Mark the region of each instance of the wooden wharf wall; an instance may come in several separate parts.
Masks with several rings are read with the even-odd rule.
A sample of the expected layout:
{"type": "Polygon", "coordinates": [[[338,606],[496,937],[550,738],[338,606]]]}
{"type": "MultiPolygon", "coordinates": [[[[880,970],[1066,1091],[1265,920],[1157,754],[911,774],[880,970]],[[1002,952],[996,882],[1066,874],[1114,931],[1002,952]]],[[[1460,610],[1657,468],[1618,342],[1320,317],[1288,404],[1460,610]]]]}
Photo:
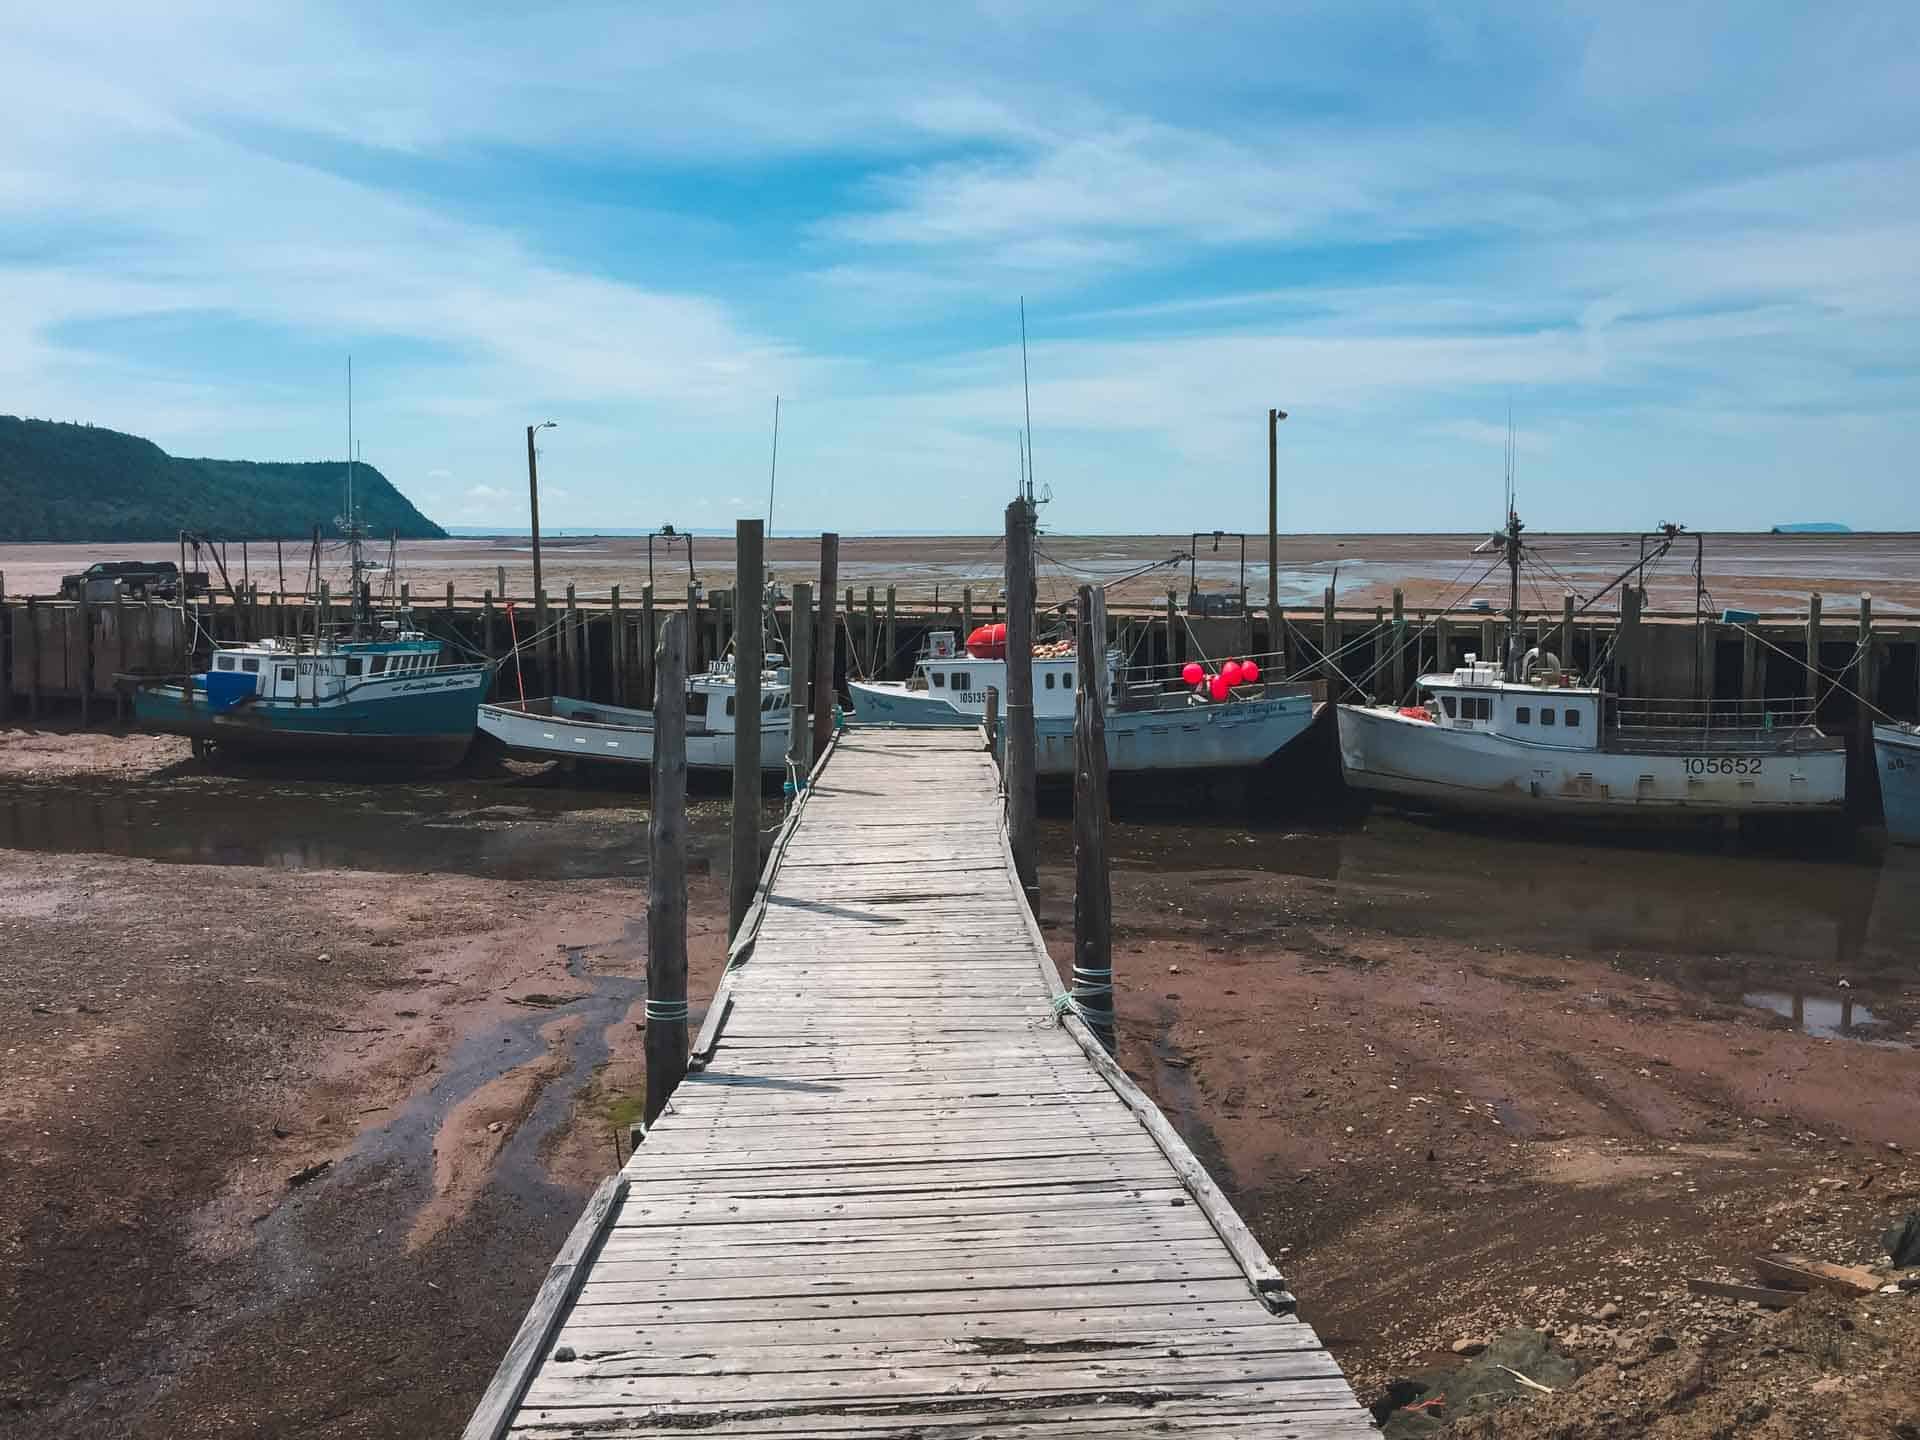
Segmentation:
{"type": "MultiPolygon", "coordinates": [[[[114,699],[114,674],[180,671],[183,634],[194,634],[202,664],[211,639],[224,642],[311,630],[319,605],[305,596],[256,590],[195,605],[184,622],[177,604],[132,601],[81,603],[17,597],[0,601],[0,716],[24,703],[114,699]]],[[[534,600],[452,595],[409,596],[414,621],[470,658],[504,659],[521,640],[520,661],[501,665],[495,696],[567,694],[603,702],[645,705],[652,692],[651,658],[658,627],[668,613],[688,608],[686,596],[641,593],[548,596],[549,632],[537,637],[534,600]]],[[[1225,619],[1116,607],[1109,616],[1114,637],[1130,641],[1130,663],[1157,666],[1250,653],[1283,655],[1283,674],[1303,671],[1331,654],[1337,675],[1382,697],[1394,672],[1407,683],[1424,670],[1457,665],[1470,653],[1491,654],[1497,643],[1499,617],[1405,611],[1403,663],[1390,666],[1395,631],[1386,607],[1285,611],[1278,645],[1268,636],[1265,612],[1225,619]]],[[[1701,689],[1719,700],[1793,698],[1807,695],[1807,614],[1785,611],[1762,614],[1750,643],[1743,629],[1710,622],[1702,645],[1690,616],[1648,612],[1614,670],[1614,689],[1640,696],[1685,697],[1701,689]]],[[[1002,618],[998,599],[891,605],[880,590],[871,610],[851,587],[840,600],[834,677],[904,678],[930,630],[957,631],[1002,618]]],[[[1920,616],[1876,614],[1867,694],[1878,707],[1897,718],[1920,718],[1920,616]]],[[[1858,624],[1851,612],[1828,611],[1820,625],[1821,723],[1838,733],[1856,719],[1858,624]]],[[[1524,625],[1569,663],[1583,670],[1612,644],[1620,619],[1613,613],[1578,618],[1570,644],[1562,642],[1560,612],[1528,611],[1524,625]]],[[[734,629],[730,591],[709,591],[692,608],[691,669],[725,653],[734,629]]],[[[776,634],[789,633],[791,609],[784,601],[771,612],[776,634]]],[[[1354,689],[1336,679],[1334,698],[1353,698],[1354,689]]],[[[331,605],[334,616],[344,614],[344,595],[331,605]]]]}
{"type": "Polygon", "coordinates": [[[780,838],[726,980],[694,1049],[696,1066],[625,1167],[591,1201],[466,1433],[468,1439],[714,1435],[924,1440],[1162,1435],[1321,1440],[1375,1433],[1348,1384],[1249,1233],[1183,1143],[1077,1019],[1056,1020],[1059,979],[1011,872],[992,762],[973,731],[853,730],[836,739],[780,838]]]}

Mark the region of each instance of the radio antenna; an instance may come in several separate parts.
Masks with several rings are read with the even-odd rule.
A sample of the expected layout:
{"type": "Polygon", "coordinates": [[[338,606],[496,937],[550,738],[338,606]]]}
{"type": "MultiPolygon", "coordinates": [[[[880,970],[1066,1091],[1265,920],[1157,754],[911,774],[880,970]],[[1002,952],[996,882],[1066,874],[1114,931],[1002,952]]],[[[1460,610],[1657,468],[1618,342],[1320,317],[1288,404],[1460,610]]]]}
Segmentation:
{"type": "Polygon", "coordinates": [[[1026,323],[1024,307],[1024,296],[1020,296],[1020,310],[1023,380],[1023,394],[1025,406],[1025,470],[1024,497],[1031,505],[1034,493],[1031,458],[1031,413],[1030,382],[1028,362],[1026,323]]]}

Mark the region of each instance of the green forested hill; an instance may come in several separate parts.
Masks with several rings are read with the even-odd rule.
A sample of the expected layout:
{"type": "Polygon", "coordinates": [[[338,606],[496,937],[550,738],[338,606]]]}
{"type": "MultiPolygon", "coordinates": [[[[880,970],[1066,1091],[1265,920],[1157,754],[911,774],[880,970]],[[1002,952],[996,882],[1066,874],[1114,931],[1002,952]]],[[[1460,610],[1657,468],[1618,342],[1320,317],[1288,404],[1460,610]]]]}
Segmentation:
{"type": "MultiPolygon", "coordinates": [[[[102,428],[0,415],[0,541],[152,541],[173,539],[183,528],[228,538],[304,538],[319,524],[331,535],[344,506],[344,462],[273,463],[171,457],[148,440],[102,428]]],[[[356,508],[365,527],[377,537],[396,532],[403,538],[442,538],[445,531],[427,519],[372,466],[355,465],[356,508]]]]}

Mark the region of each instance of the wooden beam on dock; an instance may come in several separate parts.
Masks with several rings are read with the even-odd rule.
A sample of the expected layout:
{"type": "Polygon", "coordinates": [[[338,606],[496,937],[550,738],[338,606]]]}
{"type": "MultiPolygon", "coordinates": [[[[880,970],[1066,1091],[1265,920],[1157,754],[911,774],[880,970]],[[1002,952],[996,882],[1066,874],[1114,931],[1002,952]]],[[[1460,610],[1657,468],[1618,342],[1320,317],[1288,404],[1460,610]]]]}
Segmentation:
{"type": "Polygon", "coordinates": [[[811,767],[812,728],[809,697],[811,693],[814,619],[812,602],[813,588],[811,582],[799,581],[792,585],[791,637],[788,663],[790,682],[788,711],[789,743],[787,758],[790,773],[797,780],[804,780],[811,767]]]}
{"type": "Polygon", "coordinates": [[[1111,1052],[1116,1041],[1112,951],[1112,905],[1108,850],[1109,807],[1108,756],[1104,719],[1106,680],[1105,649],[1106,617],[1104,587],[1082,585],[1078,593],[1074,748],[1075,752],[1073,825],[1075,870],[1072,996],[1075,1009],[1111,1052]]]}

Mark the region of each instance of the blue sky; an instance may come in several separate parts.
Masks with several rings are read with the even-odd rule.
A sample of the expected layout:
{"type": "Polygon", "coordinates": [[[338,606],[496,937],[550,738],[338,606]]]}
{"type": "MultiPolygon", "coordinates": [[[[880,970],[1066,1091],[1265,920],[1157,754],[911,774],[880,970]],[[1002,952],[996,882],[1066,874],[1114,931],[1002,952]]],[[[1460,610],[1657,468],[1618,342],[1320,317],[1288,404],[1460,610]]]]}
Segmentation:
{"type": "Polygon", "coordinates": [[[1285,529],[1476,529],[1498,520],[1504,416],[1514,409],[1522,509],[1535,527],[1760,527],[1789,518],[1920,529],[1920,7],[1733,5],[924,6],[559,5],[237,6],[183,0],[172,5],[34,7],[10,17],[0,83],[0,411],[95,422],[148,435],[173,453],[288,460],[344,453],[342,368],[352,352],[363,452],[441,521],[524,524],[524,424],[542,419],[543,520],[558,526],[711,526],[764,510],[772,397],[783,396],[779,528],[992,530],[1015,481],[1021,405],[1017,297],[1028,302],[1036,479],[1054,490],[1046,524],[1067,532],[1264,526],[1265,407],[1281,404],[1285,529]]]}

